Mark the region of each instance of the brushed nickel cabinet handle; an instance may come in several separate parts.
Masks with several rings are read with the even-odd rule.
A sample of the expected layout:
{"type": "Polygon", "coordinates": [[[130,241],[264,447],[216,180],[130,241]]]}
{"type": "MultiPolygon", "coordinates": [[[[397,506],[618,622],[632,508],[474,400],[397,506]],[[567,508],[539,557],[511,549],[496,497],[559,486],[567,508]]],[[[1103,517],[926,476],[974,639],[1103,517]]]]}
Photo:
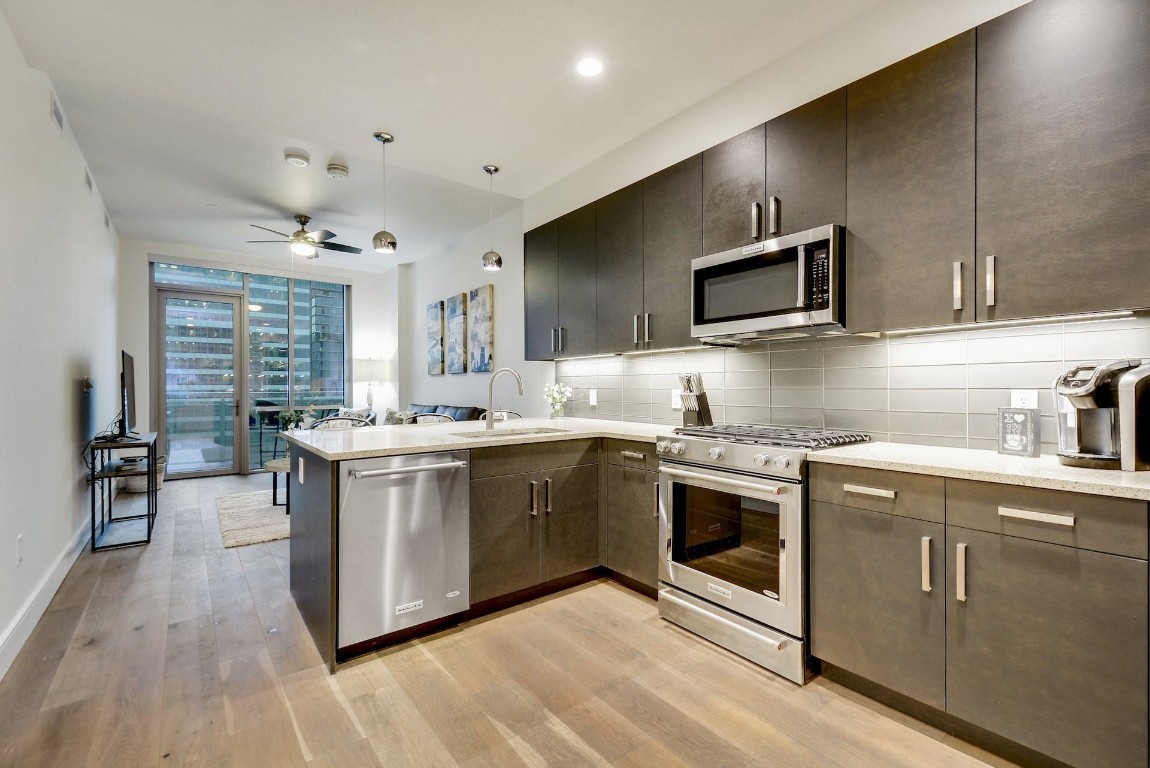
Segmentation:
{"type": "Polygon", "coordinates": [[[545,481],[545,504],[544,509],[545,513],[550,514],[552,511],[552,479],[548,477],[545,481]]]}
{"type": "Polygon", "coordinates": [[[624,458],[638,460],[645,460],[645,454],[640,452],[625,450],[620,451],[620,455],[624,458]]]}
{"type": "Polygon", "coordinates": [[[654,497],[654,510],[653,514],[654,518],[659,519],[659,482],[653,483],[654,497]]]}
{"type": "Polygon", "coordinates": [[[636,313],[633,317],[633,343],[638,345],[639,341],[639,337],[640,315],[636,313]]]}
{"type": "Polygon", "coordinates": [[[649,343],[651,340],[651,313],[644,313],[644,341],[649,343]]]}
{"type": "Polygon", "coordinates": [[[750,236],[752,241],[756,241],[760,239],[762,230],[761,217],[762,219],[762,206],[758,201],[751,203],[751,227],[750,236]]]}
{"type": "Polygon", "coordinates": [[[1063,515],[999,506],[997,514],[1001,517],[1010,518],[1074,527],[1076,522],[1074,515],[1063,515]]]}
{"type": "Polygon", "coordinates": [[[996,277],[995,273],[996,267],[996,255],[991,255],[986,257],[986,303],[987,307],[993,307],[996,303],[996,277]]]}
{"type": "Polygon", "coordinates": [[[953,310],[958,311],[963,310],[963,262],[957,260],[953,265],[953,310]]]}
{"type": "Polygon", "coordinates": [[[557,352],[557,329],[553,327],[550,331],[551,352],[553,353],[557,352]]]}
{"type": "Polygon", "coordinates": [[[844,492],[878,497],[890,499],[895,499],[897,496],[897,491],[850,484],[844,484],[843,487],[844,492]]]}
{"type": "Polygon", "coordinates": [[[769,199],[769,210],[768,214],[769,220],[769,234],[776,235],[780,233],[780,211],[781,207],[779,198],[772,195],[769,199]]]}
{"type": "Polygon", "coordinates": [[[931,551],[930,549],[931,539],[928,535],[921,538],[921,588],[924,593],[929,593],[932,591],[931,582],[931,551]]]}
{"type": "Polygon", "coordinates": [[[538,516],[539,506],[539,496],[538,481],[529,481],[530,500],[531,506],[530,512],[531,516],[536,517],[538,516]]]}
{"type": "Polygon", "coordinates": [[[563,337],[564,333],[564,328],[561,326],[557,329],[558,347],[557,351],[561,353],[564,347],[564,341],[563,337]]]}
{"type": "Polygon", "coordinates": [[[967,544],[959,543],[956,550],[956,597],[958,601],[967,602],[966,579],[966,558],[967,544]]]}

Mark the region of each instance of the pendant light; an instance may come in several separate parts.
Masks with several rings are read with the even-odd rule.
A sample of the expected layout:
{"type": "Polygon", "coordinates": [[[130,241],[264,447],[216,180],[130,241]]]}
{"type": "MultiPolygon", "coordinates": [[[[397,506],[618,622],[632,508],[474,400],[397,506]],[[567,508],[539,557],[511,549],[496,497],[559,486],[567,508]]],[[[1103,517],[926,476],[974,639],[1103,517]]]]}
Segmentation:
{"type": "Polygon", "coordinates": [[[482,266],[485,271],[497,271],[501,269],[502,265],[502,258],[499,253],[494,250],[493,203],[493,176],[500,170],[497,166],[488,164],[483,166],[483,170],[489,175],[489,225],[491,232],[491,248],[482,257],[482,266]]]}
{"type": "Polygon", "coordinates": [[[384,228],[374,235],[372,243],[373,249],[380,253],[390,254],[396,252],[397,244],[395,236],[386,229],[386,221],[387,208],[386,199],[386,145],[394,141],[394,137],[390,134],[385,132],[374,132],[373,137],[383,145],[383,218],[384,228]]]}

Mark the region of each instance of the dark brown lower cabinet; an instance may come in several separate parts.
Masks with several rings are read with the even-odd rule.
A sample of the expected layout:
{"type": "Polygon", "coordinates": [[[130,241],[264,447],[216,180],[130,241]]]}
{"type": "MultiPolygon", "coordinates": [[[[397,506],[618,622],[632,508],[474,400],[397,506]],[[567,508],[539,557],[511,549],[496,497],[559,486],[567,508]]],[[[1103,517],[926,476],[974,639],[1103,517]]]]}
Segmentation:
{"type": "Polygon", "coordinates": [[[471,602],[476,603],[595,567],[599,564],[598,541],[597,466],[585,465],[471,480],[470,544],[471,602]]]}
{"type": "Polygon", "coordinates": [[[811,575],[811,654],[907,696],[942,710],[946,703],[945,595],[942,564],[945,525],[931,522],[813,500],[810,511],[811,575]]]}
{"type": "Polygon", "coordinates": [[[1073,766],[1147,766],[1147,561],[980,531],[949,527],[947,548],[948,596],[947,637],[947,712],[1073,766]],[[959,551],[965,556],[965,579],[959,578],[959,551]]]}
{"type": "Polygon", "coordinates": [[[652,588],[658,588],[658,528],[657,503],[658,472],[612,464],[607,464],[607,544],[606,563],[608,568],[652,588]]]}

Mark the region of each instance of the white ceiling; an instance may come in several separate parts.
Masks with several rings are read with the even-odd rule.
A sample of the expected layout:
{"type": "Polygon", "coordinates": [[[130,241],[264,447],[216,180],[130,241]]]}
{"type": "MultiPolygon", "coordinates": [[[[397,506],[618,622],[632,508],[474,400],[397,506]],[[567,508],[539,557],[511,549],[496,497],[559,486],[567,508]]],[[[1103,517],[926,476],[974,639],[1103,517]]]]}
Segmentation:
{"type": "Polygon", "coordinates": [[[436,251],[488,221],[486,162],[502,167],[495,181],[497,217],[527,197],[881,0],[342,0],[202,0],[196,3],[149,0],[0,0],[0,7],[30,66],[48,72],[121,237],[261,255],[280,246],[243,244],[263,237],[248,222],[292,232],[291,213],[311,214],[313,228],[331,228],[340,242],[365,248],[362,256],[320,255],[330,265],[377,272],[436,251]],[[388,146],[388,229],[397,235],[400,253],[384,257],[370,250],[370,238],[382,225],[381,147],[371,136],[376,129],[394,133],[397,142],[388,146]],[[607,71],[595,80],[575,75],[574,62],[588,53],[602,57],[607,71]],[[282,158],[286,147],[305,148],[313,162],[306,170],[289,167],[282,158]],[[331,158],[349,164],[351,177],[340,181],[329,179],[324,168],[331,158]]]}

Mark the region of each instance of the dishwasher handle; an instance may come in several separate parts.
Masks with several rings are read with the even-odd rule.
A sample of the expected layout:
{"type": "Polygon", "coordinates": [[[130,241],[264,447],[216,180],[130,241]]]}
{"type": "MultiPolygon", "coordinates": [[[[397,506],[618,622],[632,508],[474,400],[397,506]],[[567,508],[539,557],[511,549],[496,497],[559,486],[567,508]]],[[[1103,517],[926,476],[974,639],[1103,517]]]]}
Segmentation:
{"type": "Polygon", "coordinates": [[[376,477],[401,475],[452,469],[466,468],[469,464],[464,461],[453,461],[443,463],[406,467],[371,470],[354,470],[350,472],[350,476],[357,480],[376,477]]]}

